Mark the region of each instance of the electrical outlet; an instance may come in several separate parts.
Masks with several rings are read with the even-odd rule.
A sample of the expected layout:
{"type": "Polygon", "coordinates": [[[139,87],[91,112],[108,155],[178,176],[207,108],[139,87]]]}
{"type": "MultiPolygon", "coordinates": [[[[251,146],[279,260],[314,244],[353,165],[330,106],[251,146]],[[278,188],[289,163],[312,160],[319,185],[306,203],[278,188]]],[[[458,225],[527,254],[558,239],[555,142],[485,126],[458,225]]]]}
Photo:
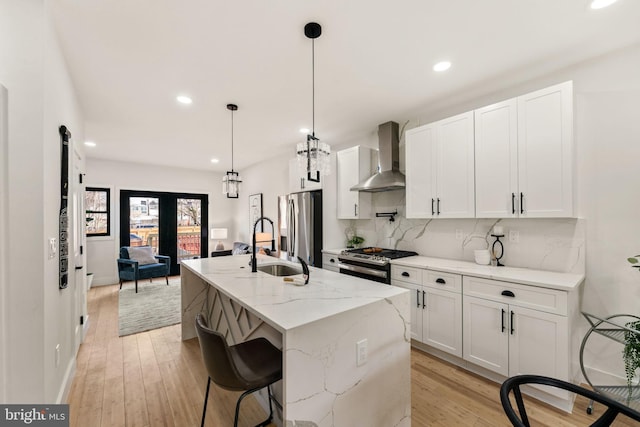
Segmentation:
{"type": "Polygon", "coordinates": [[[462,240],[464,237],[463,230],[461,229],[456,229],[455,232],[455,236],[456,240],[462,240]]]}
{"type": "Polygon", "coordinates": [[[55,366],[58,367],[60,362],[60,344],[57,344],[55,348],[55,366]]]}
{"type": "Polygon", "coordinates": [[[364,339],[359,341],[356,344],[356,360],[357,366],[361,366],[365,364],[367,362],[368,356],[368,339],[364,339]]]}
{"type": "Polygon", "coordinates": [[[517,230],[510,230],[509,233],[509,242],[512,243],[519,243],[519,231],[517,230]]]}

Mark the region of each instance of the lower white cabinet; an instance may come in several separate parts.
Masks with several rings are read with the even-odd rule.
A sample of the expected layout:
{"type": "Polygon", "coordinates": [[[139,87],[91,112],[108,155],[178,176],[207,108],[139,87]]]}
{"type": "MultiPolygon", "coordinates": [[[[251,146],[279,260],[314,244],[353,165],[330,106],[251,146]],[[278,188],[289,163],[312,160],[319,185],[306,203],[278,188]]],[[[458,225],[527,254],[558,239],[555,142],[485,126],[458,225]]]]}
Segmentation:
{"type": "MultiPolygon", "coordinates": [[[[463,298],[463,359],[504,376],[526,374],[541,375],[569,381],[569,336],[566,301],[566,292],[491,280],[464,276],[463,298]]],[[[566,395],[565,391],[557,390],[556,394],[562,398],[566,395]]]]}
{"type": "Polygon", "coordinates": [[[328,270],[336,272],[339,272],[338,261],[338,256],[333,254],[325,253],[323,253],[322,258],[322,268],[328,270]]]}
{"type": "Polygon", "coordinates": [[[462,276],[455,274],[411,268],[392,266],[392,284],[398,286],[409,289],[411,293],[411,337],[415,340],[462,358],[462,296],[461,292],[462,276]]]}

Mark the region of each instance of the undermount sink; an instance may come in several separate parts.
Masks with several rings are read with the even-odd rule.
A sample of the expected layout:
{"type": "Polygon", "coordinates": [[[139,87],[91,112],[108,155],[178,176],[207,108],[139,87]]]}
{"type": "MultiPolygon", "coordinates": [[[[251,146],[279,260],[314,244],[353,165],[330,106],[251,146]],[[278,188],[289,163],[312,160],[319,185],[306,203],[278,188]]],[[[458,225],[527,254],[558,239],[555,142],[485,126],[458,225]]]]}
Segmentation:
{"type": "Polygon", "coordinates": [[[288,265],[282,264],[272,264],[270,265],[257,266],[257,270],[258,270],[274,276],[290,276],[300,274],[302,274],[302,270],[288,265]]]}

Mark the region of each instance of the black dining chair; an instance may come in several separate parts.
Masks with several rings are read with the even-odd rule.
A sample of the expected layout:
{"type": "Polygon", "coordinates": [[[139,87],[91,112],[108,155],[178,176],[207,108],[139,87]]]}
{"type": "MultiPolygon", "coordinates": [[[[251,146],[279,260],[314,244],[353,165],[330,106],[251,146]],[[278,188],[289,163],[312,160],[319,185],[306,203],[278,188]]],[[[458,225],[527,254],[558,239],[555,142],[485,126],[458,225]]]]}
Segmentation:
{"type": "Polygon", "coordinates": [[[562,389],[581,395],[600,403],[606,407],[606,411],[593,423],[589,425],[592,427],[603,427],[608,426],[614,421],[618,414],[622,414],[636,421],[640,421],[640,413],[618,401],[612,399],[606,396],[565,381],[553,378],[535,375],[520,375],[509,378],[502,383],[500,390],[500,398],[504,411],[514,427],[530,427],[529,421],[524,404],[520,386],[531,384],[538,384],[545,385],[562,389]],[[513,407],[509,397],[511,391],[513,393],[518,410],[518,414],[513,407]]]}
{"type": "Polygon", "coordinates": [[[196,317],[196,328],[204,363],[208,373],[208,378],[202,417],[201,426],[204,426],[207,405],[211,381],[224,389],[234,391],[244,391],[237,401],[234,422],[234,427],[237,427],[241,401],[249,394],[266,387],[268,392],[270,413],[268,418],[257,426],[266,426],[271,422],[273,417],[271,385],[282,378],[282,352],[274,346],[265,338],[257,338],[234,345],[229,346],[222,334],[209,328],[203,315],[199,313],[196,317]]]}

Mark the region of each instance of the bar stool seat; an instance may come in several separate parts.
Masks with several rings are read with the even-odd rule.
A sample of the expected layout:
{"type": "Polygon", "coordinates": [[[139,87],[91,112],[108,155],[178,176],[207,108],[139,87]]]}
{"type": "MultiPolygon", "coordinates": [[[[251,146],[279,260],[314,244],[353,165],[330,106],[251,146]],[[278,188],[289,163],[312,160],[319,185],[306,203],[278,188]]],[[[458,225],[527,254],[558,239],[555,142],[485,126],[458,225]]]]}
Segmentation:
{"type": "Polygon", "coordinates": [[[234,422],[234,427],[237,427],[240,404],[244,397],[256,391],[266,387],[268,391],[270,412],[269,417],[257,426],[266,426],[272,421],[273,415],[270,385],[282,378],[282,352],[274,346],[265,338],[259,338],[229,346],[222,334],[209,328],[202,314],[197,314],[196,319],[196,329],[201,349],[203,360],[208,373],[208,378],[202,417],[201,426],[204,426],[208,398],[211,381],[223,389],[234,391],[244,391],[237,401],[234,422]]]}

